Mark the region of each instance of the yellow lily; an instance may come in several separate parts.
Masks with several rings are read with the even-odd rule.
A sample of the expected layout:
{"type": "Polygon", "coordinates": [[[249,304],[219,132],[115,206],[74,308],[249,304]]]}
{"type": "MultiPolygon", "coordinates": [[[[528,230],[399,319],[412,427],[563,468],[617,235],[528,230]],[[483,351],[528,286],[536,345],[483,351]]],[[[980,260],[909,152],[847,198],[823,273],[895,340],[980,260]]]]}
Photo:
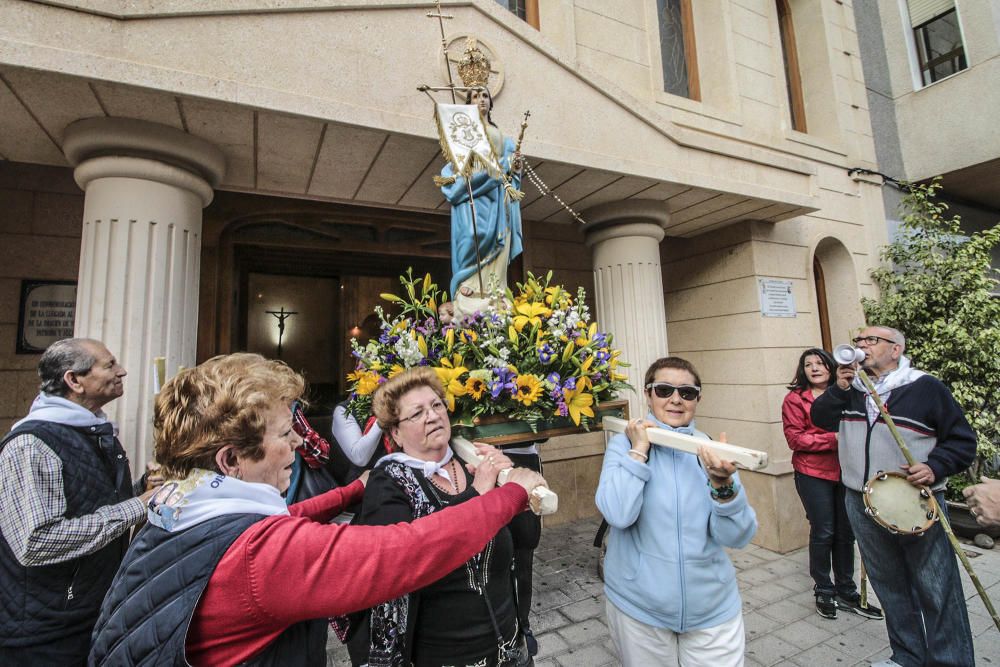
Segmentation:
{"type": "MultiPolygon", "coordinates": [[[[449,366],[435,367],[434,370],[438,376],[445,391],[445,400],[448,405],[449,411],[454,412],[455,408],[455,397],[466,395],[467,391],[465,383],[460,380],[460,376],[467,372],[467,368],[463,366],[452,367],[450,363],[449,366]]],[[[442,364],[447,363],[447,360],[442,360],[442,364]]]]}
{"type": "Polygon", "coordinates": [[[584,391],[586,387],[581,378],[581,382],[578,382],[576,388],[572,390],[568,389],[563,389],[564,400],[574,424],[579,425],[582,414],[592,418],[596,415],[592,408],[594,401],[593,395],[584,391]]]}
{"type": "Polygon", "coordinates": [[[380,383],[380,378],[379,374],[373,371],[358,371],[347,376],[349,380],[356,382],[355,391],[358,395],[367,395],[373,393],[380,383]]]}
{"type": "Polygon", "coordinates": [[[425,357],[427,356],[428,350],[426,341],[423,335],[418,335],[416,339],[417,341],[418,348],[425,357]]]}
{"type": "Polygon", "coordinates": [[[597,332],[597,323],[595,322],[590,325],[589,330],[582,322],[578,326],[586,331],[580,334],[576,340],[576,344],[580,347],[586,346],[593,338],[597,332]]]}
{"type": "Polygon", "coordinates": [[[446,346],[447,353],[451,353],[454,345],[455,339],[455,329],[449,329],[445,334],[446,346]]]}
{"type": "Polygon", "coordinates": [[[551,309],[547,308],[544,303],[523,303],[515,306],[515,312],[517,313],[513,319],[514,326],[520,333],[527,324],[541,326],[542,321],[542,317],[550,317],[552,313],[551,309]]]}

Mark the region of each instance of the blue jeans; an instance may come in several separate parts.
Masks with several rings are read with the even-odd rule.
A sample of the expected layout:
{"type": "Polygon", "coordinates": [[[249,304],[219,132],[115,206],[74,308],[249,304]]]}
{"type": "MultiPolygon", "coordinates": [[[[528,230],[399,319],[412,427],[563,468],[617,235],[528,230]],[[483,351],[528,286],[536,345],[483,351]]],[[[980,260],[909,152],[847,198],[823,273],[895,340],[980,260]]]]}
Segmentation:
{"type": "MultiPolygon", "coordinates": [[[[848,489],[846,493],[846,507],[869,579],[883,606],[893,661],[904,667],[941,666],[972,667],[975,663],[972,636],[955,554],[940,524],[936,524],[922,536],[894,535],[866,515],[863,499],[859,492],[848,489]]],[[[943,493],[937,493],[936,497],[940,506],[945,508],[943,493]]]]}
{"type": "Polygon", "coordinates": [[[814,594],[833,596],[838,594],[847,598],[854,598],[858,592],[853,580],[854,568],[854,536],[846,514],[844,499],[845,487],[839,482],[815,477],[796,471],[794,475],[795,486],[807,515],[810,526],[809,549],[809,572],[814,581],[814,594]],[[831,563],[833,576],[831,581],[831,563]]]}

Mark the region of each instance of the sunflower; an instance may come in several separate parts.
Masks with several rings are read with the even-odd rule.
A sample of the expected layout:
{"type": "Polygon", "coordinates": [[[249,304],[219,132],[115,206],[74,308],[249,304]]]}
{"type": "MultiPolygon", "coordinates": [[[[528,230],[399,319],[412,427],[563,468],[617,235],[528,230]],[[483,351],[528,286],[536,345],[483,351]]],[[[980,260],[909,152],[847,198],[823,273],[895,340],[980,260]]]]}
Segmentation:
{"type": "Polygon", "coordinates": [[[470,376],[465,383],[465,387],[467,395],[471,395],[474,400],[479,401],[487,387],[486,382],[481,378],[470,376]]]}
{"type": "Polygon", "coordinates": [[[531,374],[519,375],[515,378],[515,400],[526,406],[529,406],[536,402],[542,393],[542,386],[538,377],[531,374]]]}

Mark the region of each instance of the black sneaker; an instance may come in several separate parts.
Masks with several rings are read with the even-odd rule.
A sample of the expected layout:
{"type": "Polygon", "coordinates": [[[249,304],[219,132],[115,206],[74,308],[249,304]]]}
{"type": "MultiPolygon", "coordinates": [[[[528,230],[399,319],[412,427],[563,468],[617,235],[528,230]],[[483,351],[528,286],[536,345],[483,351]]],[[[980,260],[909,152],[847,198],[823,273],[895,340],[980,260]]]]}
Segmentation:
{"type": "Polygon", "coordinates": [[[524,628],[522,632],[524,636],[527,649],[530,656],[534,657],[538,652],[538,643],[530,628],[524,628]]]}
{"type": "Polygon", "coordinates": [[[825,595],[820,594],[816,596],[816,609],[818,614],[824,618],[833,619],[837,618],[837,604],[833,596],[825,595]]]}
{"type": "Polygon", "coordinates": [[[885,617],[881,609],[869,603],[865,606],[861,606],[860,595],[849,597],[838,595],[836,601],[839,608],[852,612],[866,618],[880,620],[885,617]]]}

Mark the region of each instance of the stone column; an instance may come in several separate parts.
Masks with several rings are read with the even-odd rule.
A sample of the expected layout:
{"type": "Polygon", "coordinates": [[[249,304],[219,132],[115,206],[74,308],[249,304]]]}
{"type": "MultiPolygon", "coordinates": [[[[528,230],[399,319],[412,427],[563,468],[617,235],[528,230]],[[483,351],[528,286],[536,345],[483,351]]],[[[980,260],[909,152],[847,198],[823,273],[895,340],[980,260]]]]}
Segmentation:
{"type": "Polygon", "coordinates": [[[586,221],[585,242],[592,248],[597,312],[597,319],[602,329],[614,335],[614,346],[622,351],[622,358],[632,365],[626,369],[628,380],[638,393],[628,396],[632,417],[645,415],[647,408],[642,388],[645,371],[653,361],[667,354],[666,321],[659,244],[665,236],[664,229],[670,218],[664,202],[647,200],[628,200],[604,204],[582,213],[586,221]]]}
{"type": "Polygon", "coordinates": [[[93,117],[68,126],[63,147],[78,185],[86,192],[74,335],[102,340],[127,370],[124,396],[105,407],[111,419],[119,423],[121,440],[136,475],[152,457],[153,358],[165,356],[168,378],[181,367],[192,367],[196,361],[202,209],[212,201],[214,188],[224,175],[225,159],[217,147],[172,127],[131,119],[93,117]]]}

